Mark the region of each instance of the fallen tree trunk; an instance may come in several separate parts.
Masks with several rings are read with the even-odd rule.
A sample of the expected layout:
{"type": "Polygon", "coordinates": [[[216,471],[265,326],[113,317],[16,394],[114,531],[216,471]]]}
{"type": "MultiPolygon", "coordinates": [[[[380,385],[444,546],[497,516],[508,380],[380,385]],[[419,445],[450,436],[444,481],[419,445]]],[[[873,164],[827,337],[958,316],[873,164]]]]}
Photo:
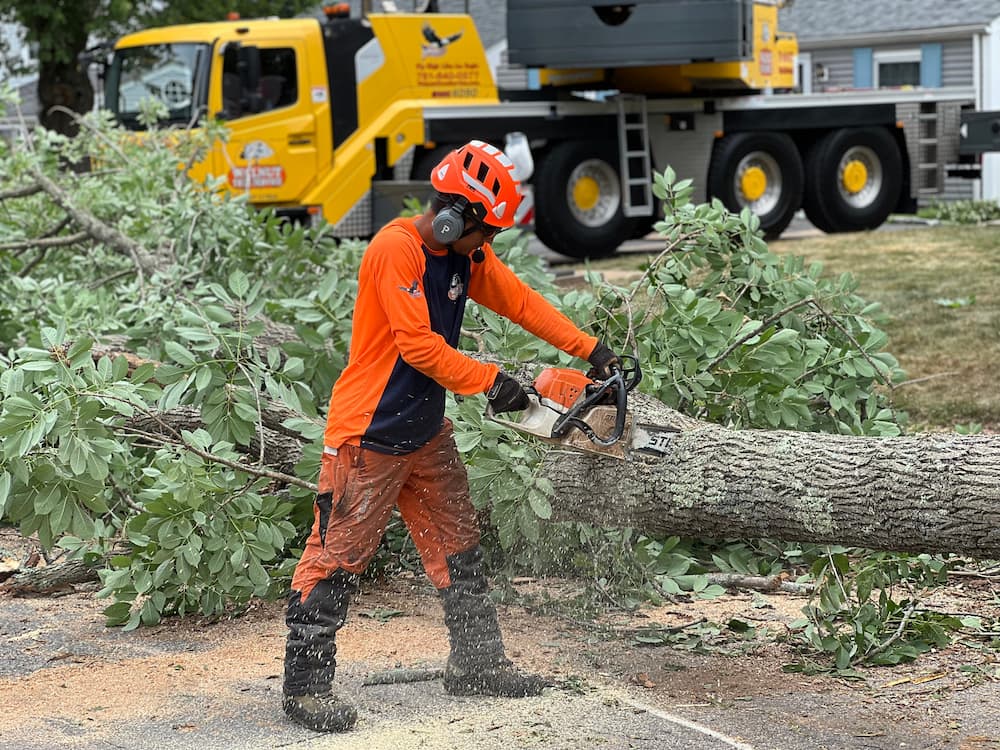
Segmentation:
{"type": "Polygon", "coordinates": [[[56,564],[19,570],[0,584],[0,594],[16,595],[39,594],[48,594],[73,591],[73,585],[98,580],[99,563],[87,563],[82,560],[76,559],[56,564]]]}
{"type": "Polygon", "coordinates": [[[981,435],[929,434],[891,439],[780,431],[734,431],[692,420],[653,400],[636,396],[632,403],[639,423],[677,430],[667,436],[668,449],[660,457],[633,453],[625,460],[561,450],[549,452],[542,471],[555,487],[553,506],[556,519],[634,528],[648,534],[722,538],[764,538],[914,552],[955,553],[987,559],[1000,559],[1000,439],[981,435]]]}
{"type": "MultiPolygon", "coordinates": [[[[763,538],[925,553],[954,553],[985,559],[1000,559],[1000,440],[993,436],[963,436],[951,433],[881,438],[784,431],[730,430],[685,416],[650,397],[633,392],[629,402],[636,422],[664,433],[667,451],[654,457],[634,452],[625,460],[553,448],[541,468],[556,490],[552,501],[555,520],[587,522],[598,526],[629,527],[648,534],[720,538],[763,538]]],[[[264,464],[287,472],[300,458],[302,442],[279,427],[287,413],[269,406],[262,420],[265,435],[264,464]]],[[[199,427],[197,413],[182,407],[145,423],[136,418],[130,426],[158,431],[153,421],[174,430],[199,427]]],[[[517,374],[524,383],[531,379],[527,367],[517,374]]],[[[260,460],[260,445],[256,442],[249,455],[260,460]]]]}

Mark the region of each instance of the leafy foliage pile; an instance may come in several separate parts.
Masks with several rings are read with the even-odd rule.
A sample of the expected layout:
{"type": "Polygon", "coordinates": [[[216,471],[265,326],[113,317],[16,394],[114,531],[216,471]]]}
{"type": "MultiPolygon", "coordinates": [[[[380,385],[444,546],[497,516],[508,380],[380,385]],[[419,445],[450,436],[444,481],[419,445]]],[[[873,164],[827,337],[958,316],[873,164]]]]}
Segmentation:
{"type": "MultiPolygon", "coordinates": [[[[247,206],[245,198],[190,184],[178,163],[197,158],[220,133],[211,123],[195,135],[151,129],[140,144],[99,116],[88,116],[76,139],[41,131],[0,147],[0,267],[7,292],[0,301],[0,438],[0,516],[44,544],[107,563],[102,578],[109,622],[131,628],[173,614],[221,612],[254,596],[280,595],[309,524],[326,399],[346,356],[361,243],[333,241],[326,229],[294,227],[247,206]],[[95,169],[77,174],[62,167],[91,157],[95,169]]],[[[690,185],[667,171],[653,187],[668,217],[658,225],[666,246],[638,281],[622,288],[591,274],[589,287],[558,296],[552,279],[514,231],[499,237],[496,246],[510,266],[580,324],[643,362],[645,390],[686,413],[739,428],[781,428],[875,435],[899,434],[901,417],[891,409],[891,385],[902,377],[873,318],[878,308],[856,296],[852,278],[825,279],[820,268],[770,253],[751,214],[732,215],[717,204],[692,206],[690,185]]],[[[719,595],[704,575],[711,570],[764,573],[793,569],[823,584],[802,630],[804,646],[835,654],[838,667],[876,655],[905,658],[929,641],[912,615],[894,637],[903,604],[891,600],[879,559],[817,548],[645,538],[631,531],[549,523],[551,484],[537,471],[543,449],[483,420],[481,398],[450,404],[478,506],[489,515],[494,556],[510,570],[560,571],[590,577],[599,587],[650,597],[719,595]]],[[[570,363],[566,357],[485,308],[469,305],[466,345],[511,362],[570,363]]],[[[381,564],[416,565],[399,526],[390,530],[381,564]]],[[[896,555],[892,581],[940,573],[941,565],[896,555]]],[[[932,623],[935,643],[951,623],[932,623]]]]}
{"type": "Polygon", "coordinates": [[[963,200],[958,201],[935,203],[919,211],[920,215],[925,218],[931,218],[955,224],[980,224],[990,221],[1000,220],[1000,205],[993,201],[983,201],[963,200]]]}

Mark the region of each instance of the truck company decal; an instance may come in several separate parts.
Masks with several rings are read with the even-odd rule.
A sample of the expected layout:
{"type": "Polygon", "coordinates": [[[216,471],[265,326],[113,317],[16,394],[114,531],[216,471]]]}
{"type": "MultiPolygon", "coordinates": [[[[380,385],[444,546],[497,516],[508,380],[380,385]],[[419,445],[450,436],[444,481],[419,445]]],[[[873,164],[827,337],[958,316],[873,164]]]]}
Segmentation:
{"type": "Polygon", "coordinates": [[[275,152],[266,142],[260,140],[256,140],[247,143],[242,150],[239,158],[248,161],[252,161],[267,158],[273,156],[275,152]]]}
{"type": "Polygon", "coordinates": [[[770,49],[762,49],[759,55],[759,66],[761,74],[767,76],[772,74],[772,54],[770,49]]]}
{"type": "Polygon", "coordinates": [[[229,171],[228,178],[229,184],[238,189],[273,187],[280,187],[285,182],[285,173],[282,165],[272,165],[270,166],[234,167],[229,171]]]}
{"type": "MultiPolygon", "coordinates": [[[[444,61],[430,61],[417,63],[417,81],[419,86],[438,87],[458,87],[473,88],[478,85],[480,77],[480,70],[478,64],[472,62],[460,63],[451,63],[444,61]]],[[[452,92],[450,95],[459,95],[452,92]]]]}

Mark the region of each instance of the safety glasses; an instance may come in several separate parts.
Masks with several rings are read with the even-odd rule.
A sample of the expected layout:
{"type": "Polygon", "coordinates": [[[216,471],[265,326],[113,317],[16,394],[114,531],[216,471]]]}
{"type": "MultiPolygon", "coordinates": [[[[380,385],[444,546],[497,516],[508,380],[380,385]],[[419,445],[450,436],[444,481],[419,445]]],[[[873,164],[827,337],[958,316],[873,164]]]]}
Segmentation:
{"type": "Polygon", "coordinates": [[[485,240],[492,240],[503,228],[496,227],[483,223],[479,223],[478,228],[482,233],[485,240]]]}
{"type": "Polygon", "coordinates": [[[480,222],[472,217],[468,217],[471,223],[463,232],[460,238],[463,238],[477,231],[481,232],[485,241],[491,241],[498,233],[502,231],[502,228],[496,227],[480,222]]]}

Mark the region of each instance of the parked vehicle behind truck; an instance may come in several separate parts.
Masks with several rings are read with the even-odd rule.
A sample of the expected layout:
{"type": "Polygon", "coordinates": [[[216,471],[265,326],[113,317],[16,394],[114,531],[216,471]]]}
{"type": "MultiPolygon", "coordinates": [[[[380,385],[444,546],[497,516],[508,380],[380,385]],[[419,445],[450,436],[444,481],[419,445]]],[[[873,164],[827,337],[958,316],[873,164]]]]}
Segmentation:
{"type": "Polygon", "coordinates": [[[107,77],[106,104],[126,126],[138,128],[139,101],[151,94],[169,106],[171,124],[185,125],[205,115],[225,120],[232,137],[193,169],[193,176],[223,175],[230,190],[248,192],[252,203],[301,219],[324,217],[339,236],[368,236],[399,212],[402,195],[426,196],[429,171],[445,151],[476,137],[503,144],[511,133],[523,133],[531,147],[535,231],[552,250],[575,257],[608,255],[627,239],[647,233],[658,216],[650,190],[653,172],[672,166],[679,176],[693,178],[697,199],[718,198],[730,209],[752,208],[768,235],[780,235],[800,206],[814,224],[828,233],[874,228],[894,212],[914,211],[917,192],[929,193],[928,163],[946,164],[957,149],[958,110],[972,101],[969,92],[878,91],[806,96],[794,93],[797,45],[793,36],[779,32],[777,0],[647,0],[616,6],[569,0],[507,0],[508,62],[497,74],[498,89],[474,24],[467,15],[386,13],[352,19],[343,7],[329,12],[327,18],[237,21],[149,29],[119,39],[107,77]]]}

